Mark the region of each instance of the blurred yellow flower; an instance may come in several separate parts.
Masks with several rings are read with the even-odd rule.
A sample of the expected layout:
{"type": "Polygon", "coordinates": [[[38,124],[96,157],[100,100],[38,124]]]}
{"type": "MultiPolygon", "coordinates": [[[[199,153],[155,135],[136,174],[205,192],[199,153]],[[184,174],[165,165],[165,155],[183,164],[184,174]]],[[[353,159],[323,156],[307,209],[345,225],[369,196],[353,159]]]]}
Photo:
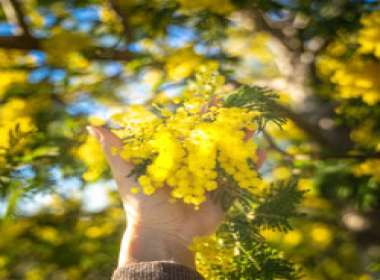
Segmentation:
{"type": "Polygon", "coordinates": [[[287,167],[277,167],[272,171],[273,177],[277,180],[285,180],[289,179],[292,175],[292,174],[291,170],[287,167]]]}
{"type": "Polygon", "coordinates": [[[380,182],[380,160],[378,159],[368,159],[363,162],[353,166],[353,171],[354,175],[359,177],[362,176],[373,176],[374,179],[378,182],[380,182]]]}
{"type": "Polygon", "coordinates": [[[103,234],[103,232],[101,228],[97,226],[93,226],[91,227],[90,227],[86,230],[85,235],[90,238],[97,238],[102,236],[103,234]]]}
{"type": "Polygon", "coordinates": [[[321,248],[327,247],[332,241],[333,238],[331,230],[325,225],[323,224],[315,224],[311,227],[310,234],[311,238],[315,245],[321,248]]]}
{"type": "Polygon", "coordinates": [[[330,55],[335,56],[340,56],[344,54],[347,50],[347,45],[340,41],[335,41],[333,42],[327,46],[327,51],[330,55]]]}
{"type": "Polygon", "coordinates": [[[360,45],[359,52],[366,54],[372,53],[380,59],[380,11],[374,11],[366,16],[362,18],[361,22],[363,27],[359,32],[358,38],[358,42],[360,45]]]}
{"type": "Polygon", "coordinates": [[[378,62],[373,60],[367,59],[364,55],[373,53],[375,56],[380,57],[380,11],[374,11],[361,19],[362,26],[355,41],[360,47],[348,58],[341,58],[341,56],[349,51],[343,38],[338,38],[327,47],[326,53],[318,58],[317,63],[317,68],[320,74],[328,79],[337,86],[336,98],[341,99],[346,99],[361,98],[364,103],[373,106],[380,102],[380,80],[377,78],[380,71],[380,66],[378,62]]]}
{"type": "Polygon", "coordinates": [[[4,267],[8,262],[8,258],[6,256],[2,255],[0,255],[0,268],[4,267]]]}
{"type": "Polygon", "coordinates": [[[277,231],[275,231],[271,229],[265,228],[267,229],[262,229],[260,230],[260,234],[267,240],[265,241],[272,242],[279,242],[277,241],[281,240],[281,233],[277,231]]]}
{"type": "Polygon", "coordinates": [[[1,71],[0,72],[0,96],[2,96],[11,85],[17,83],[21,83],[26,82],[28,76],[26,72],[18,70],[3,70],[1,71]]]}
{"type": "Polygon", "coordinates": [[[87,181],[94,181],[100,177],[103,173],[103,172],[107,170],[107,164],[101,147],[97,140],[92,136],[88,136],[83,144],[78,147],[74,152],[76,156],[86,164],[87,168],[86,172],[83,175],[83,179],[87,181]]]}
{"type": "Polygon", "coordinates": [[[314,180],[309,178],[301,178],[300,180],[299,178],[298,185],[298,189],[304,191],[309,191],[313,188],[314,184],[314,180]]]}
{"type": "Polygon", "coordinates": [[[36,228],[35,232],[37,237],[42,239],[50,243],[55,244],[59,244],[62,238],[57,229],[47,226],[42,227],[36,228]]]}
{"type": "Polygon", "coordinates": [[[206,237],[198,237],[194,238],[192,243],[189,247],[190,250],[196,252],[195,258],[196,260],[197,271],[201,273],[205,279],[215,280],[219,279],[217,272],[213,269],[215,265],[216,266],[222,266],[224,271],[228,272],[234,270],[234,262],[233,258],[235,249],[232,247],[228,247],[223,244],[223,240],[218,238],[214,235],[206,237]]]}
{"type": "Polygon", "coordinates": [[[163,72],[157,69],[149,69],[145,72],[144,73],[143,78],[143,82],[151,86],[152,87],[154,87],[162,80],[163,76],[163,72]]]}
{"type": "Polygon", "coordinates": [[[4,164],[5,160],[4,156],[11,147],[13,152],[24,151],[22,152],[27,152],[26,148],[25,150],[26,144],[33,139],[27,136],[31,133],[37,129],[30,114],[33,109],[33,107],[24,100],[19,98],[12,98],[0,106],[0,165],[4,164]],[[17,142],[12,141],[17,133],[20,137],[15,138],[17,142]]]}
{"type": "Polygon", "coordinates": [[[37,267],[33,267],[26,272],[25,276],[25,280],[42,280],[46,279],[45,276],[45,271],[44,273],[43,269],[37,267]]]}
{"type": "Polygon", "coordinates": [[[301,231],[297,230],[292,230],[288,232],[283,236],[283,243],[288,246],[290,247],[294,247],[298,245],[302,242],[303,238],[301,231]]]}
{"type": "Polygon", "coordinates": [[[64,31],[58,28],[51,37],[43,42],[42,47],[46,52],[48,61],[53,64],[60,66],[64,66],[76,69],[76,68],[81,69],[88,67],[88,62],[79,52],[91,46],[92,42],[90,37],[86,33],[64,31]]]}
{"type": "Polygon", "coordinates": [[[193,74],[197,67],[202,63],[203,59],[202,57],[194,52],[192,47],[184,47],[186,48],[179,49],[172,52],[166,59],[166,63],[165,67],[168,75],[168,79],[176,81],[189,77],[192,73],[193,74]]]}
{"type": "Polygon", "coordinates": [[[216,13],[223,14],[229,13],[233,11],[235,9],[230,1],[231,0],[221,0],[217,1],[213,0],[178,0],[178,1],[183,9],[191,11],[205,10],[209,10],[216,13]]]}
{"type": "Polygon", "coordinates": [[[358,280],[373,280],[374,279],[371,275],[367,274],[363,274],[359,276],[358,280]]]}

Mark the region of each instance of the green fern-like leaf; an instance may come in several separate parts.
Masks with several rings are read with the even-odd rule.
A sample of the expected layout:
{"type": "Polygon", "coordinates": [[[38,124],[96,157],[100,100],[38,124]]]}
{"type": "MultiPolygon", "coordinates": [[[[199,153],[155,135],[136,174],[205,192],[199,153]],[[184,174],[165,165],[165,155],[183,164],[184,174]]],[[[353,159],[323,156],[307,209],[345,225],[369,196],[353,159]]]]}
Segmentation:
{"type": "Polygon", "coordinates": [[[284,124],[286,121],[285,117],[280,116],[276,110],[277,106],[276,100],[279,96],[271,90],[262,87],[256,86],[242,86],[233,92],[225,98],[223,103],[225,107],[243,107],[258,111],[262,113],[260,117],[256,118],[255,120],[258,124],[260,129],[263,129],[267,123],[271,121],[275,123],[280,126],[284,124]]]}
{"type": "Polygon", "coordinates": [[[255,210],[255,214],[254,223],[259,227],[270,228],[282,231],[291,230],[290,219],[302,215],[297,210],[297,205],[301,202],[304,192],[297,189],[296,180],[287,183],[283,182],[276,186],[274,185],[268,190],[255,210]]]}

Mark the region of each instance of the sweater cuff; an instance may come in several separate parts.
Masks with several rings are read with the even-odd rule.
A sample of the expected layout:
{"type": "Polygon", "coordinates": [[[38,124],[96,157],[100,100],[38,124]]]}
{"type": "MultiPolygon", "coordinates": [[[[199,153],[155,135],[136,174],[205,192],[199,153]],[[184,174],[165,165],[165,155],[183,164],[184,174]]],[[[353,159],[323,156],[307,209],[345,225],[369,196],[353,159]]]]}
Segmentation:
{"type": "Polygon", "coordinates": [[[134,280],[138,279],[143,280],[203,280],[200,274],[194,270],[180,264],[172,262],[153,261],[151,262],[142,262],[131,264],[127,266],[119,268],[115,270],[113,275],[112,280],[134,280]]]}

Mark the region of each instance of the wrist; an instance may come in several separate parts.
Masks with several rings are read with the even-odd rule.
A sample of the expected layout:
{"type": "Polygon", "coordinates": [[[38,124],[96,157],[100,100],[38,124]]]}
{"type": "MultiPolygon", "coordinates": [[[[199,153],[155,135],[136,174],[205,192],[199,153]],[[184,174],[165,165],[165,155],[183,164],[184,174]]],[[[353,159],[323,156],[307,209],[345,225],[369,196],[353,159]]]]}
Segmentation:
{"type": "Polygon", "coordinates": [[[127,228],[124,234],[121,247],[119,261],[119,267],[125,266],[132,263],[155,261],[166,261],[178,263],[190,267],[194,268],[194,255],[188,248],[191,241],[185,239],[176,233],[162,231],[162,229],[153,228],[153,227],[134,224],[128,224],[127,228]]]}

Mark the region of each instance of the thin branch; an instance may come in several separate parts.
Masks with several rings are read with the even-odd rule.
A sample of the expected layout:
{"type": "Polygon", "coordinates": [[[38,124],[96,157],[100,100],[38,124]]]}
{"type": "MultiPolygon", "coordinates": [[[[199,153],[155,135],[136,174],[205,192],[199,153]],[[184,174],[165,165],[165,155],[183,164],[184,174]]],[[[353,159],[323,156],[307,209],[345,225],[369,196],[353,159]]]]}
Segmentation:
{"type": "Polygon", "coordinates": [[[279,147],[275,142],[271,136],[272,135],[269,135],[267,131],[263,130],[262,132],[264,137],[268,143],[270,147],[271,148],[276,151],[288,158],[291,159],[294,157],[279,147]]]}
{"type": "Polygon", "coordinates": [[[0,37],[0,48],[10,49],[25,50],[36,50],[41,49],[41,40],[36,39],[31,37],[19,36],[14,36],[12,37],[0,37]]]}
{"type": "Polygon", "coordinates": [[[122,24],[125,36],[127,41],[131,41],[132,37],[132,30],[129,25],[129,23],[127,19],[126,14],[124,11],[124,10],[120,4],[120,1],[114,0],[109,0],[110,5],[115,12],[118,16],[122,24]]]}
{"type": "Polygon", "coordinates": [[[319,159],[325,160],[332,159],[352,159],[357,160],[376,159],[380,159],[380,153],[370,153],[368,154],[328,154],[324,155],[316,154],[312,155],[319,159]]]}
{"type": "Polygon", "coordinates": [[[131,51],[125,50],[116,50],[113,48],[96,47],[84,52],[84,55],[88,57],[89,58],[97,60],[111,60],[128,61],[140,55],[129,52],[131,51]]]}
{"type": "MultiPolygon", "coordinates": [[[[42,46],[44,41],[43,39],[37,39],[32,37],[20,36],[15,36],[11,37],[0,37],[0,48],[11,49],[24,50],[28,51],[29,50],[43,50],[42,46]]],[[[126,50],[117,50],[113,48],[95,47],[97,48],[92,48],[88,50],[84,51],[84,55],[91,59],[100,60],[113,60],[128,61],[133,58],[137,57],[137,55],[126,50]]]]}
{"type": "Polygon", "coordinates": [[[11,3],[14,9],[15,13],[17,17],[18,24],[21,28],[23,32],[24,35],[28,37],[31,37],[31,33],[29,29],[29,27],[25,20],[25,14],[21,5],[18,0],[9,0],[11,3]]]}
{"type": "Polygon", "coordinates": [[[280,104],[276,104],[276,110],[285,117],[286,117],[293,121],[297,127],[304,131],[310,138],[322,146],[330,148],[334,148],[335,147],[337,143],[333,142],[333,143],[330,141],[319,127],[306,120],[306,118],[300,114],[293,111],[291,109],[280,104]]]}
{"type": "MultiPolygon", "coordinates": [[[[357,160],[376,159],[380,159],[380,153],[355,154],[326,154],[312,153],[310,154],[300,154],[297,156],[304,156],[320,160],[341,160],[348,159],[357,160]]],[[[268,143],[270,147],[270,148],[278,152],[286,157],[290,160],[294,160],[294,156],[288,153],[279,147],[268,132],[264,130],[262,132],[264,137],[268,143]]]]}
{"type": "MultiPolygon", "coordinates": [[[[313,153],[309,154],[300,154],[297,156],[305,156],[316,159],[323,160],[333,160],[348,159],[357,160],[376,159],[380,159],[380,153],[355,154],[324,154],[313,153]]],[[[264,137],[268,143],[271,149],[272,149],[283,155],[289,159],[291,160],[294,159],[294,156],[288,153],[279,147],[270,135],[264,129],[262,132],[264,137]]]]}

